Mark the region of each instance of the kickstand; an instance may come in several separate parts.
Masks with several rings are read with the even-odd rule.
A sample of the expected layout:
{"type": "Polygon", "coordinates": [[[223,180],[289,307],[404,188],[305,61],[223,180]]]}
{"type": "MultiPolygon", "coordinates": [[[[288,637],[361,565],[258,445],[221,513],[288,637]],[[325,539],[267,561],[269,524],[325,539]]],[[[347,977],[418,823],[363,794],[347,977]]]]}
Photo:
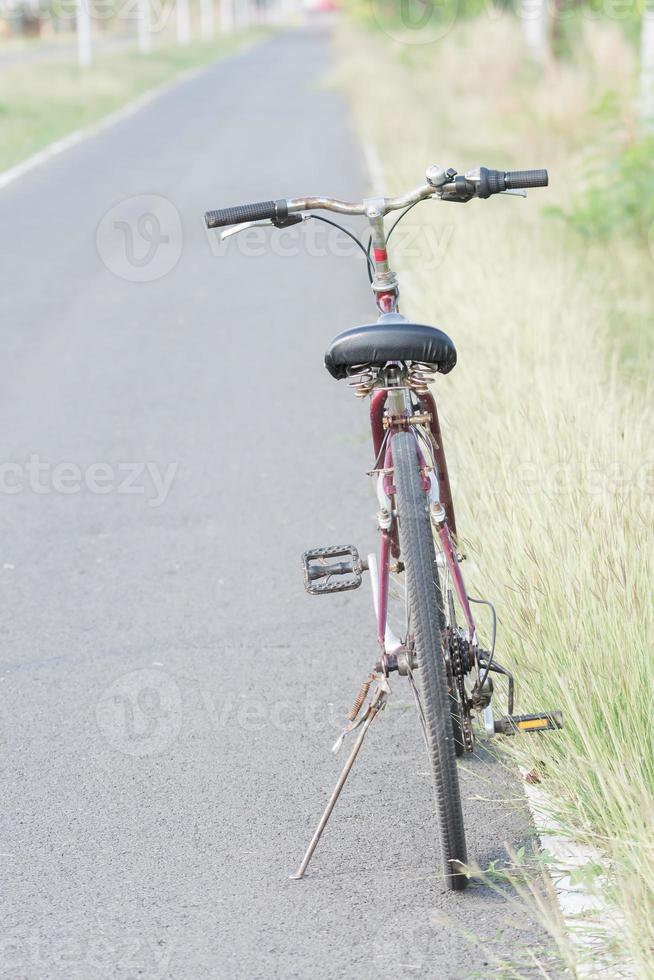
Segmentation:
{"type": "Polygon", "coordinates": [[[384,707],[390,690],[387,680],[382,676],[361,721],[360,730],[352,749],[313,836],[297,872],[290,877],[295,881],[303,878],[324,830],[357,757],[369,728],[375,718],[384,707]]]}

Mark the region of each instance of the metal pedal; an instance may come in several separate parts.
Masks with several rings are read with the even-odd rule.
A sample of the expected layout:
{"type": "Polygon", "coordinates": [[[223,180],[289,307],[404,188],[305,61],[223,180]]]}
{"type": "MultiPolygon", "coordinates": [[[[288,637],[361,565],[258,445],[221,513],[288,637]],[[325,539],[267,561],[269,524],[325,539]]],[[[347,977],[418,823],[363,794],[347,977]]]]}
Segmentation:
{"type": "Polygon", "coordinates": [[[496,734],[511,735],[522,733],[529,733],[552,730],[560,730],[563,726],[563,718],[560,710],[549,712],[543,712],[539,714],[521,715],[509,715],[494,721],[494,729],[496,734]]]}
{"type": "Polygon", "coordinates": [[[367,568],[367,564],[361,560],[357,549],[353,546],[340,545],[307,550],[302,556],[305,589],[309,594],[320,595],[353,590],[359,587],[362,581],[362,571],[367,568]]]}

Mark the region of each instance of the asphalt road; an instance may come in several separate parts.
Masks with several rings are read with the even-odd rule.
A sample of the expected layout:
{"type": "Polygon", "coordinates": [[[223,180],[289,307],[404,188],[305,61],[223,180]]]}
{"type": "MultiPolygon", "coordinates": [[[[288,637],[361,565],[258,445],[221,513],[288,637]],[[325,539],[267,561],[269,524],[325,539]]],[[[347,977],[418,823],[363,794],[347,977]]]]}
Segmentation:
{"type": "MultiPolygon", "coordinates": [[[[290,881],[343,761],[329,752],[350,702],[375,655],[369,591],[314,600],[303,593],[299,556],[306,547],[352,541],[367,550],[375,540],[365,407],[322,369],[323,348],[335,332],[371,316],[371,303],[360,257],[342,253],[314,230],[309,255],[291,231],[274,248],[255,238],[219,257],[201,224],[204,208],[304,193],[362,196],[368,179],[342,96],[329,86],[330,44],[319,28],[275,37],[186,81],[133,115],[29,173],[0,192],[3,265],[0,411],[2,426],[0,573],[3,699],[2,978],[175,978],[365,978],[494,976],[495,956],[524,962],[544,937],[508,895],[476,884],[459,896],[445,893],[440,885],[430,790],[416,718],[406,689],[397,681],[394,703],[372,733],[305,882],[290,881]]],[[[471,852],[483,867],[530,839],[520,784],[484,754],[462,765],[462,785],[471,852]]]]}

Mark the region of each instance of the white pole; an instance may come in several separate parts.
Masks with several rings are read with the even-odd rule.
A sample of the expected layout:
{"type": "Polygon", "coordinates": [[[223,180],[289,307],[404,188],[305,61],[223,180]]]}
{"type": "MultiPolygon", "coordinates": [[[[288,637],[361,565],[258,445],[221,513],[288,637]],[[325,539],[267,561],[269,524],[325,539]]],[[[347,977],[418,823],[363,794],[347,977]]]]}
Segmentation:
{"type": "Polygon", "coordinates": [[[76,5],[76,25],[77,35],[78,57],[80,67],[87,68],[91,65],[92,61],[91,27],[90,6],[91,0],[77,0],[76,5]]]}
{"type": "Polygon", "coordinates": [[[214,32],[214,0],[201,0],[200,10],[201,18],[201,35],[204,40],[209,40],[213,38],[214,32]]]}
{"type": "Polygon", "coordinates": [[[644,132],[651,133],[654,129],[654,3],[650,0],[643,11],[641,29],[640,99],[641,123],[644,132]]]}
{"type": "Polygon", "coordinates": [[[220,25],[221,33],[226,34],[231,34],[234,30],[234,0],[220,0],[220,25]]]}
{"type": "Polygon", "coordinates": [[[188,0],[176,0],[176,18],[177,40],[179,45],[187,45],[190,40],[190,17],[189,4],[188,0]]]}
{"type": "Polygon", "coordinates": [[[150,0],[137,0],[137,26],[138,48],[141,53],[147,53],[151,52],[152,46],[150,0]]]}
{"type": "Polygon", "coordinates": [[[545,61],[547,53],[547,10],[545,0],[521,0],[520,11],[520,16],[522,20],[524,36],[530,57],[536,62],[541,63],[545,61]]]}
{"type": "Polygon", "coordinates": [[[249,0],[233,0],[234,6],[234,24],[237,29],[242,29],[249,26],[249,0]]]}

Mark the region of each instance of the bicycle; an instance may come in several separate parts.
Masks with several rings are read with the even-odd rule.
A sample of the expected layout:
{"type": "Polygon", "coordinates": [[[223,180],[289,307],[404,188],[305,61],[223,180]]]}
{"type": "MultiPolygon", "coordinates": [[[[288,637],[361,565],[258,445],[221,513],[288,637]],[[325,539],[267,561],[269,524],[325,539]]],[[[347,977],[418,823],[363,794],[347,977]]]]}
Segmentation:
{"type": "Polygon", "coordinates": [[[453,503],[436,402],[431,387],[437,373],[448,374],[457,362],[456,348],[447,334],[434,327],[410,322],[399,311],[399,282],[389,263],[387,244],[395,227],[415,204],[430,199],[461,203],[498,194],[526,196],[526,189],[548,186],[546,170],[504,172],[481,167],[463,174],[433,165],[426,172],[426,182],[402,196],[350,203],[325,197],[285,199],[241,205],[205,213],[207,228],[231,227],[220,236],[225,238],[259,224],[283,228],[314,218],[340,228],[362,250],[379,315],[375,322],[345,330],[332,340],[325,355],[325,366],[334,379],[347,379],[358,397],[369,397],[374,464],[368,475],[375,479],[378,504],[379,554],[362,559],[352,544],[307,550],[302,557],[306,590],[314,596],[358,589],[366,570],[370,575],[377,626],[378,659],[358,692],[335,751],[349,734],[358,730],[357,738],[295,877],[302,878],[369,729],[388,701],[391,673],[407,677],[416,705],[430,764],[439,827],[444,879],[450,890],[462,890],[468,882],[466,842],[456,758],[475,749],[475,715],[487,736],[556,730],[563,725],[559,710],[514,716],[514,677],[495,658],[496,612],[489,600],[469,597],[463,579],[453,503]],[[347,228],[312,212],[319,210],[368,217],[370,234],[367,246],[347,228]],[[488,650],[480,645],[472,609],[477,601],[492,611],[492,636],[488,650]],[[507,678],[507,715],[496,719],[492,710],[493,673],[507,678]],[[399,588],[400,630],[395,633],[388,608],[394,594],[390,576],[399,588]],[[384,218],[393,211],[402,212],[386,234],[384,218]],[[457,624],[457,604],[466,625],[457,624]]]}

